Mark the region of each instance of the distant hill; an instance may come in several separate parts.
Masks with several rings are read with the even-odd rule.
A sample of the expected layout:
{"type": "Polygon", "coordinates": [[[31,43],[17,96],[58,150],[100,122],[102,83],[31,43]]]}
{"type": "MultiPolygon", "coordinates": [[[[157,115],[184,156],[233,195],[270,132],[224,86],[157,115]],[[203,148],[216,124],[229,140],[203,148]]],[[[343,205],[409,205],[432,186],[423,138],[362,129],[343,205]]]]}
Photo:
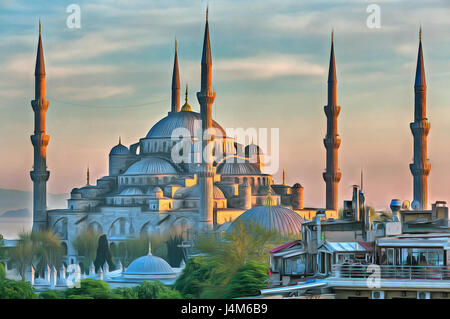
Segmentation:
{"type": "MultiPolygon", "coordinates": [[[[19,232],[31,230],[32,204],[32,192],[26,191],[3,189],[0,188],[0,232],[6,239],[16,239],[19,232]]],[[[68,195],[66,194],[47,194],[47,203],[48,209],[61,208],[66,208],[68,195]]]]}
{"type": "MultiPolygon", "coordinates": [[[[13,190],[9,189],[4,189],[0,188],[0,218],[5,217],[11,217],[12,211],[16,211],[17,214],[21,210],[20,214],[25,218],[25,209],[32,213],[32,192],[28,191],[13,190]],[[4,216],[7,211],[9,215],[4,216]]],[[[48,209],[61,208],[67,207],[66,199],[68,198],[68,194],[47,194],[47,203],[48,209]]]]}

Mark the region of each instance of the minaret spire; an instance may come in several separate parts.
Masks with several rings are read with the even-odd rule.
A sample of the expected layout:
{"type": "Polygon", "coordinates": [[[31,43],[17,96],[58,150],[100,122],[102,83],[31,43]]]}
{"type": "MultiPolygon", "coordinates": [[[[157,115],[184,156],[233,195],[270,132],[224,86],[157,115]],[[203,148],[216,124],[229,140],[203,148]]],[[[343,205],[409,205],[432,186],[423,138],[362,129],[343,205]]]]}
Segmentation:
{"type": "MultiPolygon", "coordinates": [[[[202,124],[202,133],[209,132],[212,127],[212,107],[215,97],[215,92],[212,91],[212,66],[211,49],[209,33],[208,12],[208,6],[206,12],[206,18],[202,56],[201,65],[201,90],[196,94],[200,105],[200,109],[202,124]]],[[[203,230],[210,230],[213,226],[213,184],[214,170],[212,164],[212,154],[203,152],[202,161],[198,173],[201,192],[200,199],[200,228],[203,230]]],[[[207,140],[203,134],[202,143],[202,151],[205,150],[207,145],[213,138],[207,140]]]]}
{"type": "Polygon", "coordinates": [[[175,47],[174,64],[173,68],[172,85],[172,101],[171,110],[174,114],[175,113],[180,111],[180,82],[179,67],[178,63],[177,46],[177,41],[175,38],[175,47]]]}
{"type": "Polygon", "coordinates": [[[415,99],[414,122],[410,123],[410,127],[414,138],[414,162],[410,165],[410,169],[413,176],[414,185],[413,188],[413,202],[418,203],[418,209],[428,210],[428,182],[427,180],[431,167],[430,161],[427,157],[427,136],[431,126],[426,116],[426,93],[427,89],[426,82],[424,65],[422,47],[422,30],[420,26],[419,35],[419,46],[414,89],[415,93],[415,99]]]}
{"type": "Polygon", "coordinates": [[[43,230],[48,227],[47,223],[46,186],[50,173],[47,169],[46,160],[46,148],[49,142],[49,137],[46,133],[45,124],[45,117],[49,103],[45,98],[45,68],[41,32],[41,24],[39,20],[39,35],[35,71],[35,99],[31,103],[35,117],[35,122],[34,135],[31,136],[31,140],[34,150],[34,161],[33,170],[29,173],[33,183],[33,231],[43,230]]]}
{"type": "Polygon", "coordinates": [[[87,177],[86,175],[87,182],[86,186],[90,186],[90,174],[89,165],[87,168],[87,177]]]}
{"type": "Polygon", "coordinates": [[[327,133],[324,141],[324,145],[326,149],[326,169],[323,175],[324,180],[326,183],[326,209],[337,210],[338,208],[338,184],[341,178],[341,173],[338,167],[338,149],[342,140],[338,137],[337,120],[341,108],[337,104],[337,83],[334,50],[334,31],[331,32],[331,47],[328,80],[328,104],[323,108],[327,117],[327,133]]]}

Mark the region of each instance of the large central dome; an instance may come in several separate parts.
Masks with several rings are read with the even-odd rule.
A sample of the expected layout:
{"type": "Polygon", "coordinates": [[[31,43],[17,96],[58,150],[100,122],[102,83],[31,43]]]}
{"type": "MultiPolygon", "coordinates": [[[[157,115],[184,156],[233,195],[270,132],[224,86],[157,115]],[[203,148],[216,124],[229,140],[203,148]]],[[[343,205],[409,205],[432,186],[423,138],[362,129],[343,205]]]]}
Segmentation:
{"type": "MultiPolygon", "coordinates": [[[[193,138],[196,134],[197,130],[201,129],[201,117],[200,113],[189,111],[180,111],[182,112],[171,113],[167,116],[159,121],[151,128],[146,137],[147,138],[171,138],[173,131],[178,128],[183,128],[187,129],[193,138]]],[[[215,130],[215,137],[225,137],[226,135],[225,131],[218,123],[213,120],[212,123],[213,127],[215,130]]]]}

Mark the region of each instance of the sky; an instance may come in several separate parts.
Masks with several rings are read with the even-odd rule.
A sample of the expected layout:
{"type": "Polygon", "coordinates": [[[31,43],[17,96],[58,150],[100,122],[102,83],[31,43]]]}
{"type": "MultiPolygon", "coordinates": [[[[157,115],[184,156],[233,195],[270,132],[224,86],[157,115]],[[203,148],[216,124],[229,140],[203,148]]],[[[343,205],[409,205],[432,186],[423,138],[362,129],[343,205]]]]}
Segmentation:
{"type": "Polygon", "coordinates": [[[368,204],[377,207],[387,207],[392,198],[412,200],[412,178],[409,168],[413,155],[413,141],[409,126],[413,118],[414,96],[413,86],[417,56],[419,25],[423,28],[424,59],[428,89],[427,108],[431,129],[428,139],[428,154],[432,166],[429,178],[429,202],[450,199],[447,183],[450,177],[450,43],[450,1],[442,0],[329,1],[323,0],[235,0],[152,1],[148,0],[41,1],[3,0],[0,4],[0,134],[0,188],[32,190],[29,174],[34,159],[30,136],[33,132],[33,113],[30,102],[34,97],[34,69],[38,35],[38,22],[41,18],[46,71],[46,97],[50,103],[47,113],[47,133],[50,137],[46,162],[50,171],[48,192],[66,193],[85,184],[86,166],[90,167],[91,181],[107,174],[109,150],[121,139],[126,146],[138,142],[170,109],[170,92],[175,36],[177,41],[182,86],[189,84],[192,108],[198,112],[200,106],[194,97],[200,86],[200,67],[206,6],[208,3],[213,65],[213,88],[216,94],[212,117],[225,128],[280,128],[280,170],[274,174],[275,183],[281,182],[281,170],[285,167],[287,184],[301,183],[304,188],[304,206],[321,207],[325,206],[325,184],[321,176],[326,166],[323,139],[326,133],[326,118],[322,107],[327,103],[326,86],[330,48],[330,33],[334,28],[334,34],[338,88],[338,104],[342,107],[337,126],[342,142],[339,151],[339,165],[342,175],[339,187],[339,204],[351,198],[352,184],[359,184],[361,168],[364,173],[364,188],[368,204]],[[75,3],[81,8],[81,28],[68,28],[66,8],[75,3]],[[372,3],[380,7],[381,28],[368,28],[366,21],[370,14],[366,10],[372,3]]]}

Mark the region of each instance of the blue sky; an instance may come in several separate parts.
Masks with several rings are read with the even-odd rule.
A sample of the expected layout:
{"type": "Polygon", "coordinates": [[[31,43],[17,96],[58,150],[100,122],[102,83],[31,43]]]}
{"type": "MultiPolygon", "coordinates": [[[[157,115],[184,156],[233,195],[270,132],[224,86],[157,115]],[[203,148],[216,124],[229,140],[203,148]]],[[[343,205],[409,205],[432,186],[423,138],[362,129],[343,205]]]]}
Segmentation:
{"type": "MultiPolygon", "coordinates": [[[[213,117],[224,127],[253,127],[280,128],[280,172],[274,175],[276,181],[281,179],[281,168],[286,168],[288,183],[300,182],[305,188],[305,205],[324,206],[325,186],[321,175],[325,167],[325,151],[322,140],[326,132],[324,111],[331,28],[335,29],[335,47],[338,83],[338,101],[342,109],[339,117],[341,183],[340,201],[351,197],[351,185],[359,182],[360,170],[364,169],[367,198],[373,206],[387,206],[391,198],[412,199],[412,179],[408,166],[412,159],[412,137],[408,125],[413,119],[413,86],[418,43],[418,28],[422,23],[424,52],[428,91],[428,117],[431,122],[429,141],[429,156],[432,166],[429,180],[431,201],[449,198],[447,183],[450,177],[450,104],[450,3],[444,0],[414,1],[322,1],[318,0],[292,1],[227,1],[209,0],[209,10],[213,63],[213,81],[216,94],[213,117]],[[381,7],[381,29],[367,28],[367,6],[374,3],[381,7]]],[[[170,109],[170,90],[174,40],[178,38],[181,84],[189,83],[191,103],[195,111],[199,109],[194,93],[199,90],[201,51],[206,1],[147,1],[143,0],[93,1],[21,1],[3,0],[0,5],[0,66],[2,71],[0,82],[0,147],[4,156],[0,159],[0,188],[31,189],[32,147],[29,138],[33,131],[33,114],[30,103],[33,98],[33,75],[37,42],[39,16],[43,24],[43,39],[47,76],[47,98],[50,102],[47,118],[47,130],[51,140],[48,149],[48,166],[51,172],[48,191],[60,194],[85,183],[86,165],[90,166],[93,179],[107,174],[107,154],[120,135],[124,144],[136,143],[170,109]],[[74,2],[81,7],[81,29],[68,29],[66,7],[74,2]]]]}

